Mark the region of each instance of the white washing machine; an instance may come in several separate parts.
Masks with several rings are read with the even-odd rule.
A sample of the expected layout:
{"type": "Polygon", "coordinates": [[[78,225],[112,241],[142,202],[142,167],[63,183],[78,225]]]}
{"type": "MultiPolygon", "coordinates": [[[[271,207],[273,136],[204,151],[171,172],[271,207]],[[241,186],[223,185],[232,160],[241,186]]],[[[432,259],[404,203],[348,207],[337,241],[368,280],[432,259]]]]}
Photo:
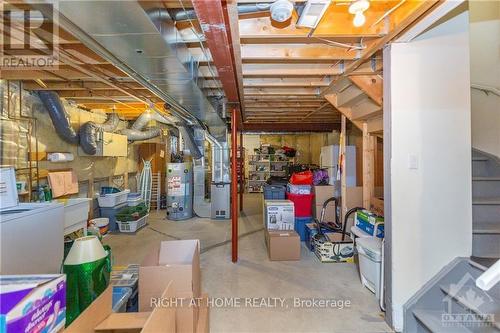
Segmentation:
{"type": "Polygon", "coordinates": [[[64,249],[64,206],[60,203],[18,203],[14,168],[1,168],[0,173],[0,275],[25,274],[48,274],[59,273],[62,265],[64,249]]]}

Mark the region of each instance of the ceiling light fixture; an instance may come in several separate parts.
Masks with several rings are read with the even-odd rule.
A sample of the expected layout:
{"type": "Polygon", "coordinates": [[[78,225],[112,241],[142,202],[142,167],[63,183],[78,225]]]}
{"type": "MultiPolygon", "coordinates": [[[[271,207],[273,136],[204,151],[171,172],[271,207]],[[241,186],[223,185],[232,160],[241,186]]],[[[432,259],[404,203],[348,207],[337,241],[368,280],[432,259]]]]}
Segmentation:
{"type": "Polygon", "coordinates": [[[271,18],[276,21],[279,22],[284,22],[291,18],[293,12],[294,6],[289,0],[276,0],[270,7],[271,18]]]}
{"type": "Polygon", "coordinates": [[[350,6],[349,7],[349,13],[354,15],[353,24],[356,27],[360,27],[365,24],[366,20],[366,18],[364,14],[364,10],[365,11],[369,8],[370,4],[368,0],[357,0],[353,2],[352,2],[350,6]]]}

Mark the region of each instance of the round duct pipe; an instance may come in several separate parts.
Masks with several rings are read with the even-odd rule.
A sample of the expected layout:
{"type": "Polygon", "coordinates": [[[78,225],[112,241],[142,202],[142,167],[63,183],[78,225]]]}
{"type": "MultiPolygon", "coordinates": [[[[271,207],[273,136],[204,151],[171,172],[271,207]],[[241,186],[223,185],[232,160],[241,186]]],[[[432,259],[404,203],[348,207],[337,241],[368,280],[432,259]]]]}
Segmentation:
{"type": "Polygon", "coordinates": [[[71,144],[79,144],[79,136],[73,128],[70,122],[70,119],[66,111],[63,106],[59,97],[54,91],[38,91],[38,95],[43,104],[45,108],[48,112],[53,124],[57,134],[65,141],[71,144]]]}

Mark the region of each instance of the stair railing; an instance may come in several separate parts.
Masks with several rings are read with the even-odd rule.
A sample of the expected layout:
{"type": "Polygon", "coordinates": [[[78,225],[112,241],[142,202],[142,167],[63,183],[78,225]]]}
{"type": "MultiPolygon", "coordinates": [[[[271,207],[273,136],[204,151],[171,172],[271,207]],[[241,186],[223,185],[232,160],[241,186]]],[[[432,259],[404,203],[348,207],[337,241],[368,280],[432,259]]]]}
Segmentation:
{"type": "Polygon", "coordinates": [[[489,290],[498,283],[500,282],[500,258],[497,262],[488,269],[477,278],[476,282],[476,286],[481,289],[487,291],[489,290]]]}
{"type": "Polygon", "coordinates": [[[477,84],[471,84],[471,89],[475,89],[483,92],[487,95],[491,94],[490,93],[500,97],[500,89],[497,88],[492,86],[477,84]]]}

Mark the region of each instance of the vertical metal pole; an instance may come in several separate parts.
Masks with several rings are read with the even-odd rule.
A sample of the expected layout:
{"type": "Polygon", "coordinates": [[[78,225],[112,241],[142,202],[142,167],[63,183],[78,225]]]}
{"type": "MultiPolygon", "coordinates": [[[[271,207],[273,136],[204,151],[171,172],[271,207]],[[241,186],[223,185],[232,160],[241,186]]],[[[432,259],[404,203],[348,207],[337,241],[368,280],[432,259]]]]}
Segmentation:
{"type": "Polygon", "coordinates": [[[231,148],[232,152],[231,159],[231,200],[231,204],[232,246],[232,262],[236,263],[238,259],[238,200],[238,190],[237,167],[237,112],[236,108],[233,108],[231,116],[231,142],[232,140],[231,148]]]}
{"type": "Polygon", "coordinates": [[[240,162],[241,164],[239,169],[240,171],[240,181],[239,202],[239,210],[243,212],[243,204],[244,184],[244,176],[245,178],[244,169],[244,158],[243,137],[243,132],[240,131],[240,151],[239,149],[240,155],[240,162]]]}

